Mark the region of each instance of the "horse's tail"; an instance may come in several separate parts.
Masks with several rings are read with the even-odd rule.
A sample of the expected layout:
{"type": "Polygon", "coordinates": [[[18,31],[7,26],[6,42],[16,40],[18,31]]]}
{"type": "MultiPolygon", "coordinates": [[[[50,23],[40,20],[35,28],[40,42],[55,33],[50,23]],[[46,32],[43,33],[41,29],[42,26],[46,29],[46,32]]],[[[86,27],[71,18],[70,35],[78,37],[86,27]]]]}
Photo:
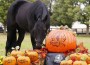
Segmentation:
{"type": "Polygon", "coordinates": [[[18,11],[19,7],[25,3],[27,2],[24,0],[17,0],[13,3],[12,4],[8,10],[8,16],[11,16],[11,19],[15,20],[16,15],[18,11]]]}

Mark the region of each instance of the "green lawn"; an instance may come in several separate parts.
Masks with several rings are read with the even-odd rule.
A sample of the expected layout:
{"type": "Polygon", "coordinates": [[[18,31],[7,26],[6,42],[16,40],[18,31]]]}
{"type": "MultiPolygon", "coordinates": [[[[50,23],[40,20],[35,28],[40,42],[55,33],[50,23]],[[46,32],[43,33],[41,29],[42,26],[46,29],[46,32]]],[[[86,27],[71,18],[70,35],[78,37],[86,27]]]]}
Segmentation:
{"type": "MultiPolygon", "coordinates": [[[[30,35],[28,34],[26,34],[24,39],[22,43],[21,50],[23,51],[28,49],[32,49],[31,40],[30,39],[30,35]]],[[[5,49],[6,41],[7,37],[6,34],[4,34],[0,33],[0,55],[5,55],[5,49]]]]}
{"type": "Polygon", "coordinates": [[[77,43],[83,42],[85,47],[89,49],[90,49],[90,37],[89,36],[87,37],[83,36],[85,37],[79,36],[77,38],[77,43]]]}
{"type": "MultiPolygon", "coordinates": [[[[28,34],[26,34],[24,39],[22,43],[21,50],[23,51],[27,49],[32,49],[32,47],[30,39],[30,35],[28,34]]],[[[0,55],[5,55],[5,49],[6,39],[6,37],[7,39],[6,34],[4,34],[0,33],[0,55]]],[[[90,37],[87,37],[77,36],[77,43],[82,42],[84,42],[84,44],[89,50],[90,48],[90,37]]]]}

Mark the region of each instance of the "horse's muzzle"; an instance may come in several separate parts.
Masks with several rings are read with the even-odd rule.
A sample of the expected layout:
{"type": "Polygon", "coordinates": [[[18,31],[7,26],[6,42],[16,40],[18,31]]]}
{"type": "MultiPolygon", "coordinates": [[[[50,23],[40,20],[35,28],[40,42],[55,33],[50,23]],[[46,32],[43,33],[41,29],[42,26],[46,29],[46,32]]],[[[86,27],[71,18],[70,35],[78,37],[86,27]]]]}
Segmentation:
{"type": "Polygon", "coordinates": [[[38,44],[36,44],[36,49],[41,49],[42,47],[42,45],[38,44]]]}

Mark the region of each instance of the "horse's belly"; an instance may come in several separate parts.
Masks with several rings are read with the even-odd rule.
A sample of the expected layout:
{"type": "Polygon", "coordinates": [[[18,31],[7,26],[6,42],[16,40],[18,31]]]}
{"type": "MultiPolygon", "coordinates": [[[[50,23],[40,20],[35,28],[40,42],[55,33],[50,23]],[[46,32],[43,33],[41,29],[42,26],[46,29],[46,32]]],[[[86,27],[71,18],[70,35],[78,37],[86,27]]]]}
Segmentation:
{"type": "Polygon", "coordinates": [[[24,30],[28,31],[28,27],[29,29],[28,24],[28,23],[26,19],[21,17],[19,17],[15,20],[18,20],[16,22],[20,28],[24,29],[24,30]]]}
{"type": "Polygon", "coordinates": [[[28,25],[27,16],[27,12],[30,7],[30,3],[27,3],[25,4],[20,7],[16,16],[16,22],[20,28],[22,28],[27,31],[29,31],[28,27],[29,29],[28,25]]]}

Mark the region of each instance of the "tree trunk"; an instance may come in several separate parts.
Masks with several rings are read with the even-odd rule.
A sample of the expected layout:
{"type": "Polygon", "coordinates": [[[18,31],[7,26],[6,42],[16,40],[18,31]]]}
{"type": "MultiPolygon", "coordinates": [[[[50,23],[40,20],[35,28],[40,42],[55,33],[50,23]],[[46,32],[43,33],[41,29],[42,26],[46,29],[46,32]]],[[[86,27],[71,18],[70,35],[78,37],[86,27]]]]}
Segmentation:
{"type": "Polygon", "coordinates": [[[85,24],[87,25],[86,34],[87,35],[89,35],[89,24],[85,24]]]}
{"type": "Polygon", "coordinates": [[[49,11],[50,15],[52,15],[52,11],[51,13],[52,9],[52,0],[50,0],[49,11]]]}

